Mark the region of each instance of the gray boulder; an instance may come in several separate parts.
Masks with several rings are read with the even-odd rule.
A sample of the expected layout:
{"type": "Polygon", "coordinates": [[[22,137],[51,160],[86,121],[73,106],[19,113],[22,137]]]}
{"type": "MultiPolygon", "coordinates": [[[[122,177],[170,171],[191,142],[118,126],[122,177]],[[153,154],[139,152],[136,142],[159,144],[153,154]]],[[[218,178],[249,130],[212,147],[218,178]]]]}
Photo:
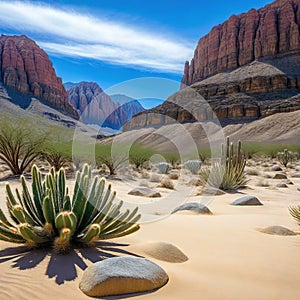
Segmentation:
{"type": "Polygon", "coordinates": [[[88,267],[84,272],[81,280],[79,284],[79,287],[84,294],[93,297],[98,297],[122,295],[150,291],[164,286],[168,281],[168,276],[162,268],[148,259],[127,256],[125,257],[116,257],[103,260],[88,267]]]}
{"type": "Polygon", "coordinates": [[[297,234],[295,232],[288,229],[284,227],[280,226],[271,226],[263,229],[261,229],[261,232],[268,234],[274,235],[287,236],[293,236],[297,234]]]}
{"type": "Polygon", "coordinates": [[[161,197],[161,194],[155,190],[145,187],[138,187],[136,188],[135,188],[128,193],[130,195],[146,197],[150,198],[154,198],[161,197]]]}
{"type": "Polygon", "coordinates": [[[263,205],[256,197],[252,196],[246,196],[239,198],[233,202],[232,203],[231,205],[240,206],[250,206],[263,205]]]}
{"type": "Polygon", "coordinates": [[[206,214],[211,215],[212,213],[205,205],[197,202],[189,202],[191,203],[186,203],[181,205],[172,211],[172,214],[177,213],[175,212],[186,211],[193,212],[197,214],[206,214]]]}
{"type": "Polygon", "coordinates": [[[282,168],[280,166],[276,165],[275,165],[270,169],[273,171],[282,171],[282,168]]]}
{"type": "Polygon", "coordinates": [[[278,184],[277,183],[276,187],[281,188],[288,188],[288,186],[284,183],[283,182],[278,184]]]}

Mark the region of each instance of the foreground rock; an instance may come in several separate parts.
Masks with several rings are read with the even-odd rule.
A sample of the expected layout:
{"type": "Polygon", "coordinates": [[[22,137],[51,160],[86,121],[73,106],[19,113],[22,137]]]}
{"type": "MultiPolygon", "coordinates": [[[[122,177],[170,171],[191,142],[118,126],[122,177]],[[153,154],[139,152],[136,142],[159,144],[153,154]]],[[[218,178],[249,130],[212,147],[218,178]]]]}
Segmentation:
{"type": "Polygon", "coordinates": [[[296,233],[284,227],[280,226],[272,226],[259,230],[264,233],[273,235],[288,236],[295,236],[296,234],[296,233]]]}
{"type": "Polygon", "coordinates": [[[238,199],[233,202],[232,201],[232,205],[239,206],[256,206],[263,205],[256,197],[252,196],[245,196],[238,199]]]}
{"type": "Polygon", "coordinates": [[[146,197],[153,198],[161,197],[161,194],[155,190],[145,187],[139,187],[135,188],[128,193],[130,195],[146,197]]]}
{"type": "Polygon", "coordinates": [[[191,203],[186,203],[178,207],[172,211],[172,214],[179,212],[188,211],[188,212],[192,212],[196,214],[202,214],[211,215],[212,213],[205,205],[197,202],[189,202],[191,203]]]}
{"type": "Polygon", "coordinates": [[[156,259],[173,263],[182,263],[188,260],[188,258],[182,251],[172,244],[171,243],[163,242],[147,242],[149,243],[145,243],[138,245],[138,247],[143,253],[156,259]]]}
{"type": "Polygon", "coordinates": [[[199,190],[199,195],[216,195],[214,196],[224,195],[225,193],[225,192],[219,189],[213,187],[207,186],[204,187],[199,190]]]}
{"type": "Polygon", "coordinates": [[[274,179],[287,179],[287,176],[285,174],[279,173],[277,174],[275,174],[273,178],[274,179]]]}
{"type": "Polygon", "coordinates": [[[86,295],[94,297],[113,296],[150,291],[164,286],[168,281],[168,276],[164,270],[161,267],[147,259],[127,256],[128,257],[118,257],[106,259],[89,266],[84,272],[79,287],[86,295]]]}

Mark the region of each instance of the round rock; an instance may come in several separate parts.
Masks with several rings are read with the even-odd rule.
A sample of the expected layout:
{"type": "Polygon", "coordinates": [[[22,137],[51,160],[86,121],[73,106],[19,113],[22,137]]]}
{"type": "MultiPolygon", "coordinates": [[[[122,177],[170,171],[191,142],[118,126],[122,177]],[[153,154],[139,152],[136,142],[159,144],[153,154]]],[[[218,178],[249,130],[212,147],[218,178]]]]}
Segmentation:
{"type": "Polygon", "coordinates": [[[155,190],[145,187],[139,187],[135,188],[128,193],[130,195],[146,197],[153,198],[161,197],[161,194],[155,190]]]}
{"type": "Polygon", "coordinates": [[[287,176],[286,175],[281,173],[278,173],[274,175],[273,179],[287,179],[287,176]]]}
{"type": "Polygon", "coordinates": [[[162,268],[148,259],[135,257],[125,256],[127,257],[116,257],[103,260],[90,266],[84,271],[79,287],[84,294],[94,297],[115,296],[150,291],[164,286],[168,281],[168,276],[162,268]]]}
{"type": "Polygon", "coordinates": [[[173,214],[177,212],[183,211],[187,211],[192,212],[196,214],[204,214],[211,215],[212,213],[209,209],[208,207],[207,207],[203,204],[196,202],[189,202],[191,203],[186,203],[181,205],[173,210],[172,213],[173,214]]]}
{"type": "Polygon", "coordinates": [[[282,171],[282,168],[280,166],[276,165],[275,165],[270,169],[273,171],[282,171]]]}
{"type": "Polygon", "coordinates": [[[280,226],[272,226],[259,230],[264,233],[273,235],[288,236],[295,236],[296,234],[295,232],[288,229],[284,227],[280,226]]]}
{"type": "Polygon", "coordinates": [[[246,196],[239,198],[233,202],[232,201],[232,205],[239,206],[250,206],[263,205],[256,197],[252,196],[246,196]]]}

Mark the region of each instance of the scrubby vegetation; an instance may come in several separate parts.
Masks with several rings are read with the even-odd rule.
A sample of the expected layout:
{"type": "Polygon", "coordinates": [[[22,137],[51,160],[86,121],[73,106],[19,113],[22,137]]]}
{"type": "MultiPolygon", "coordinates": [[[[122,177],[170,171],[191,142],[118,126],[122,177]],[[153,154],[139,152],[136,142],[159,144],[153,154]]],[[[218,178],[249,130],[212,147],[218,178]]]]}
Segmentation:
{"type": "Polygon", "coordinates": [[[277,154],[277,158],[281,164],[285,167],[287,167],[288,163],[290,163],[297,159],[298,159],[298,153],[296,152],[289,151],[288,149],[284,149],[282,152],[278,152],[277,154]]]}
{"type": "Polygon", "coordinates": [[[227,138],[226,145],[222,145],[221,157],[219,160],[212,162],[211,169],[207,168],[200,171],[200,180],[203,184],[207,184],[213,187],[219,188],[223,190],[233,190],[245,186],[248,181],[244,172],[245,167],[246,163],[246,158],[242,152],[240,140],[235,147],[233,143],[230,143],[229,138],[227,138]]]}
{"type": "Polygon", "coordinates": [[[46,139],[45,135],[42,135],[37,133],[33,133],[32,129],[24,124],[22,125],[15,125],[10,122],[3,120],[0,125],[0,159],[4,161],[10,169],[13,175],[19,175],[23,174],[36,158],[38,158],[45,149],[45,143],[46,139]]]}
{"type": "Polygon", "coordinates": [[[140,216],[137,212],[137,208],[132,211],[127,210],[121,213],[123,203],[115,201],[116,193],[111,191],[111,185],[105,188],[106,184],[104,179],[96,177],[92,180],[90,167],[85,165],[82,173],[77,172],[74,190],[71,197],[66,186],[65,170],[62,168],[57,173],[53,167],[43,182],[42,177],[40,172],[36,166],[32,166],[32,196],[29,192],[24,176],[21,176],[22,191],[17,190],[14,196],[8,183],[6,187],[7,197],[7,207],[12,221],[9,220],[0,209],[0,239],[6,241],[16,243],[27,243],[30,247],[34,247],[50,245],[54,246],[55,250],[60,253],[67,253],[75,243],[91,245],[94,241],[119,237],[127,235],[132,233],[139,229],[139,225],[135,224],[139,221],[140,216]]]}

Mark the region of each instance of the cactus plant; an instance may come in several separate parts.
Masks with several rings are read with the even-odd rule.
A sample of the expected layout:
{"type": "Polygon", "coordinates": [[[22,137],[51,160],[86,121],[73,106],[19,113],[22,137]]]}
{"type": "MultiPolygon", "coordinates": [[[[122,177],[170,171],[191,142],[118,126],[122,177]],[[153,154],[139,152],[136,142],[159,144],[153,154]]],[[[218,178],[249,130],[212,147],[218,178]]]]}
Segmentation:
{"type": "Polygon", "coordinates": [[[282,165],[284,165],[284,167],[287,167],[287,164],[297,158],[297,153],[292,152],[285,148],[283,152],[278,152],[277,154],[277,158],[282,165]]]}
{"type": "Polygon", "coordinates": [[[244,172],[245,167],[246,163],[246,159],[242,152],[241,142],[239,140],[236,146],[230,142],[228,136],[226,140],[226,145],[222,144],[221,151],[221,159],[212,163],[211,170],[205,169],[200,172],[200,180],[203,184],[207,183],[211,186],[225,190],[233,190],[245,186],[248,181],[244,172]]]}
{"type": "Polygon", "coordinates": [[[199,170],[200,172],[202,162],[199,160],[190,160],[184,163],[184,167],[188,170],[193,174],[198,174],[199,170]]]}
{"type": "Polygon", "coordinates": [[[156,165],[156,166],[159,172],[159,173],[163,174],[167,174],[170,167],[171,166],[167,163],[165,162],[161,162],[156,165]]]}
{"type": "Polygon", "coordinates": [[[40,170],[35,166],[32,167],[32,197],[30,194],[24,176],[21,176],[22,193],[16,188],[16,197],[12,192],[9,184],[6,185],[7,201],[7,206],[11,221],[5,215],[0,208],[0,239],[6,241],[16,243],[26,243],[31,247],[45,246],[52,244],[57,252],[62,253],[66,253],[71,249],[72,245],[77,243],[90,244],[97,240],[109,239],[124,236],[132,233],[139,229],[139,225],[137,223],[141,216],[137,212],[137,207],[131,212],[128,210],[121,212],[122,201],[115,203],[115,199],[116,193],[111,191],[111,184],[105,189],[106,181],[96,176],[92,181],[90,166],[84,165],[82,173],[77,172],[76,176],[76,180],[72,197],[70,197],[68,188],[66,184],[65,170],[62,167],[57,173],[53,167],[43,181],[40,170]]]}

